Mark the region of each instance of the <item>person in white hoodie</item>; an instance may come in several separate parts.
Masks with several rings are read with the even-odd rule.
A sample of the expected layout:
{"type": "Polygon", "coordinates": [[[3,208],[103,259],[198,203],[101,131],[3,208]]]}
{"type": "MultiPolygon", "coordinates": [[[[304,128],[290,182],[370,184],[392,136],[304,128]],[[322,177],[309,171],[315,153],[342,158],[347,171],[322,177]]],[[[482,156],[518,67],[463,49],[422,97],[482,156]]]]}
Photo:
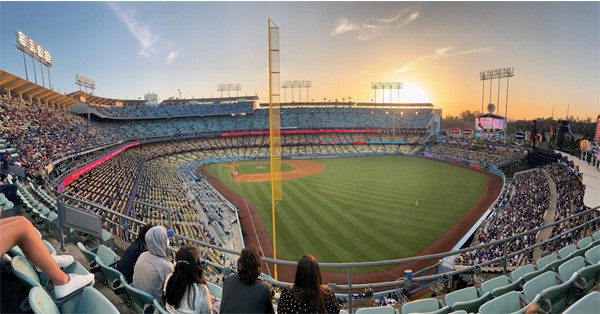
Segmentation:
{"type": "Polygon", "coordinates": [[[174,269],[173,265],[168,258],[168,242],[167,229],[162,226],[155,226],[148,230],[145,237],[146,244],[148,251],[141,254],[138,259],[134,267],[133,282],[133,286],[152,295],[155,298],[161,300],[163,293],[163,289],[167,276],[172,273],[174,269]]]}

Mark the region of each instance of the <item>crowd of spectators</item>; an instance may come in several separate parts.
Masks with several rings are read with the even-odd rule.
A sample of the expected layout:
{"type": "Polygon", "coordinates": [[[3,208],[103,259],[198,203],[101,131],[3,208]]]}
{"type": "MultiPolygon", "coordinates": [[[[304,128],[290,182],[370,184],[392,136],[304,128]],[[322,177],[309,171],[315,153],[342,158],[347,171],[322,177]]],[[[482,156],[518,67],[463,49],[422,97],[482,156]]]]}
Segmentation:
{"type": "Polygon", "coordinates": [[[448,155],[489,164],[494,165],[499,165],[510,160],[526,156],[526,153],[522,149],[518,148],[499,147],[483,143],[470,143],[448,142],[443,142],[427,149],[429,152],[441,155],[448,155]]]}
{"type": "MultiPolygon", "coordinates": [[[[492,242],[540,227],[544,222],[544,215],[549,205],[550,195],[550,188],[546,177],[540,168],[523,172],[516,173],[514,177],[514,189],[506,207],[492,211],[487,220],[487,224],[474,242],[474,246],[492,242]]],[[[478,249],[462,254],[458,259],[458,263],[465,266],[470,266],[486,262],[503,256],[503,245],[495,245],[482,249],[478,249]]],[[[530,234],[510,242],[507,248],[507,254],[521,250],[536,243],[536,234],[530,234]]],[[[512,259],[507,260],[507,266],[516,266],[523,262],[518,254],[512,259]]],[[[492,266],[499,266],[498,262],[492,266]]]]}
{"type": "Polygon", "coordinates": [[[105,144],[116,142],[119,138],[117,134],[107,131],[102,127],[89,122],[83,118],[69,112],[36,104],[29,104],[18,99],[0,96],[0,109],[2,113],[2,126],[0,130],[0,138],[7,139],[7,149],[14,148],[18,156],[11,162],[17,166],[23,167],[28,175],[33,178],[46,173],[45,166],[51,161],[67,155],[70,153],[82,151],[88,148],[101,146],[105,144]]]}
{"type": "MultiPolygon", "coordinates": [[[[574,172],[573,164],[563,161],[545,165],[543,168],[549,174],[556,185],[557,193],[557,204],[554,219],[555,222],[577,214],[588,209],[583,202],[585,187],[574,172]]],[[[544,253],[548,254],[556,251],[563,247],[573,243],[582,238],[583,230],[579,229],[566,233],[569,230],[585,222],[586,216],[579,216],[561,223],[552,228],[551,239],[558,235],[563,234],[559,239],[549,242],[545,248],[544,253]]],[[[597,217],[596,212],[593,212],[591,217],[587,217],[587,219],[597,217]]]]}

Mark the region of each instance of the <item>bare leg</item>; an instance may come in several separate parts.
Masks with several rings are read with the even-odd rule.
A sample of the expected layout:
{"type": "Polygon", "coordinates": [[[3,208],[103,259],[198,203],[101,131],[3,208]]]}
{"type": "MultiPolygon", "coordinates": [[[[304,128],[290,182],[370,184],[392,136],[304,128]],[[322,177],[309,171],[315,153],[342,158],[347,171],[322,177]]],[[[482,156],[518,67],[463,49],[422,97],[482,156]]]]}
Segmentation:
{"type": "Polygon", "coordinates": [[[65,284],[69,281],[69,277],[60,269],[50,254],[31,223],[25,218],[21,216],[16,216],[4,219],[0,219],[0,246],[0,255],[4,255],[8,250],[17,245],[22,249],[28,260],[43,271],[52,281],[56,285],[61,285],[65,284]]]}

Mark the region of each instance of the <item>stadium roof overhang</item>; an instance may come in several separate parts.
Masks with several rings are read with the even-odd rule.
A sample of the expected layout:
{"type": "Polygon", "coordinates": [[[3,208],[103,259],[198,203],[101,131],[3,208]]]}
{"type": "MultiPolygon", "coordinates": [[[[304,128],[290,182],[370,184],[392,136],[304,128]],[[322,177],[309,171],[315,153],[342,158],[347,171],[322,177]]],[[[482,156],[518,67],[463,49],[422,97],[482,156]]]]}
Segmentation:
{"type": "Polygon", "coordinates": [[[36,101],[43,105],[64,109],[78,103],[78,101],[74,99],[26,80],[2,70],[0,70],[0,89],[5,90],[8,95],[12,97],[17,97],[23,100],[36,101]]]}
{"type": "Polygon", "coordinates": [[[170,99],[164,100],[159,104],[164,105],[172,105],[176,104],[195,103],[225,103],[229,102],[250,101],[258,101],[258,96],[238,96],[234,97],[227,97],[205,98],[179,99],[170,99]]]}
{"type": "Polygon", "coordinates": [[[98,96],[90,94],[80,90],[66,95],[81,102],[82,102],[100,106],[104,106],[111,107],[127,105],[138,105],[145,104],[147,100],[136,100],[132,99],[132,100],[115,99],[103,97],[98,96]]]}
{"type": "MultiPolygon", "coordinates": [[[[281,103],[281,107],[301,107],[306,108],[310,107],[315,108],[357,108],[398,109],[429,109],[433,108],[433,104],[429,103],[381,103],[359,102],[343,102],[345,103],[337,102],[290,102],[286,103],[281,103]]],[[[269,108],[269,103],[260,103],[258,108],[269,108]]]]}

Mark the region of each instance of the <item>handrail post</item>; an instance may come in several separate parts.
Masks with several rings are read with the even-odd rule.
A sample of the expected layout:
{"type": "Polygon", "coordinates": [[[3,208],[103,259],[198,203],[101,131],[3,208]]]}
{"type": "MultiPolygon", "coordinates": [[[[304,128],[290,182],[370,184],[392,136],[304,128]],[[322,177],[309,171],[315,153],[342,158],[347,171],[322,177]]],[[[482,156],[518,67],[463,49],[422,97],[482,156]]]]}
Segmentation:
{"type": "Polygon", "coordinates": [[[348,312],[351,313],[353,312],[353,307],[352,288],[352,266],[348,267],[348,312]]]}
{"type": "Polygon", "coordinates": [[[504,259],[503,268],[503,275],[506,275],[508,261],[507,263],[507,242],[509,241],[505,241],[504,243],[503,250],[503,261],[504,259]]]}
{"type": "Polygon", "coordinates": [[[64,205],[62,202],[63,194],[60,194],[57,200],[58,216],[58,231],[60,246],[61,251],[63,252],[65,251],[64,234],[63,226],[64,220],[64,205]]]}

